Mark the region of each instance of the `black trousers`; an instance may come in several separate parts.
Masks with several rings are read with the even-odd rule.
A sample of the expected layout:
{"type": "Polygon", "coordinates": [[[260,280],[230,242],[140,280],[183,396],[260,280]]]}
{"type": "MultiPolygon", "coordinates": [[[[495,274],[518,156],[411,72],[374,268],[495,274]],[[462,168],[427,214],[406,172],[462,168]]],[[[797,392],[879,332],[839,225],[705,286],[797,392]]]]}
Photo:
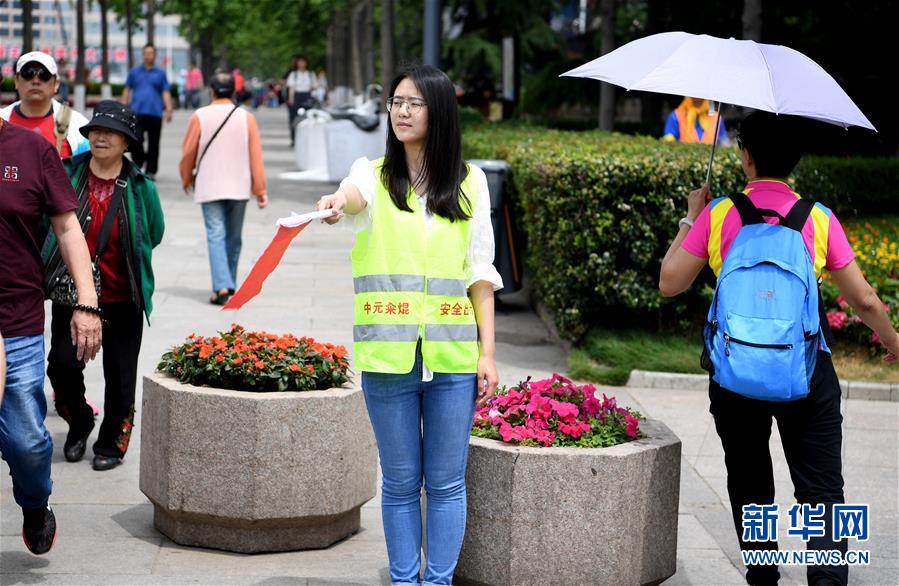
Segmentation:
{"type": "MultiPolygon", "coordinates": [[[[771,456],[769,450],[772,417],[776,419],[797,502],[813,505],[824,504],[826,529],[824,537],[812,537],[806,545],[809,550],[839,550],[845,554],[848,546],[847,541],[834,542],[830,539],[832,504],[844,502],[843,481],[841,470],[842,416],[840,412],[840,385],[829,353],[819,352],[808,396],[802,400],[780,403],[751,399],[729,391],[710,380],[710,410],[725,453],[728,491],[736,530],[742,550],[777,549],[777,542],[743,542],[742,537],[742,506],[749,504],[773,504],[775,493],[771,456]]],[[[848,566],[808,566],[807,573],[809,584],[846,584],[848,580],[848,566]]],[[[750,585],[776,584],[779,577],[777,566],[749,566],[746,578],[750,585]]],[[[780,510],[781,518],[786,518],[787,511],[780,510]]]]}
{"type": "MultiPolygon", "coordinates": [[[[133,302],[99,304],[107,321],[102,328],[102,360],[105,384],[104,414],[97,441],[93,445],[93,453],[104,456],[123,457],[127,451],[133,426],[138,357],[142,339],[143,315],[133,302]]],[[[70,307],[53,303],[52,307],[51,340],[47,373],[54,391],[57,412],[69,423],[69,440],[74,440],[88,432],[94,425],[93,411],[85,401],[84,362],[76,359],[76,349],[71,340],[70,325],[73,311],[70,307]]]]}
{"type": "Polygon", "coordinates": [[[139,168],[144,167],[146,173],[156,175],[158,168],[159,148],[162,124],[162,118],[153,116],[143,115],[137,115],[140,129],[141,141],[143,144],[146,137],[146,151],[132,154],[133,159],[139,168]]]}

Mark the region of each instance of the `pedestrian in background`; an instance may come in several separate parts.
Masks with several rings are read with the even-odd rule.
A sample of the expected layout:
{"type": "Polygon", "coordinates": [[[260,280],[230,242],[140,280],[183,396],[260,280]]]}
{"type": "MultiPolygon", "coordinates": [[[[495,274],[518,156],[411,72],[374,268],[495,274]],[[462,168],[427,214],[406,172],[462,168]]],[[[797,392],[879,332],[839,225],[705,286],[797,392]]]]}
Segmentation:
{"type": "Polygon", "coordinates": [[[129,71],[121,101],[130,108],[137,116],[140,132],[142,148],[133,152],[134,161],[139,168],[143,168],[150,179],[154,179],[158,169],[159,147],[163,116],[168,123],[172,120],[172,104],[169,84],[164,70],[155,66],[156,50],[152,44],[146,44],[143,49],[143,63],[129,71]],[[147,140],[147,150],[143,151],[144,135],[147,140]]]}
{"type": "Polygon", "coordinates": [[[313,73],[308,70],[308,61],[305,56],[297,55],[294,60],[294,68],[288,75],[286,81],[287,93],[287,103],[289,111],[289,118],[291,138],[291,146],[293,146],[295,141],[295,131],[296,119],[298,115],[298,109],[303,106],[311,97],[311,93],[315,86],[315,77],[313,73]]]}
{"type": "Polygon", "coordinates": [[[185,81],[185,96],[186,108],[191,109],[195,109],[199,107],[199,103],[200,91],[203,86],[203,77],[202,73],[195,63],[191,62],[189,65],[185,81]]]}
{"type": "Polygon", "coordinates": [[[0,110],[0,118],[7,120],[14,124],[37,132],[54,145],[61,158],[67,158],[85,152],[90,148],[88,142],[78,131],[87,121],[84,115],[76,111],[66,103],[61,103],[53,98],[61,86],[57,64],[53,58],[42,52],[35,51],[22,55],[18,60],[16,66],[15,87],[21,99],[0,110]]]}
{"type": "Polygon", "coordinates": [[[212,278],[212,295],[209,303],[223,306],[236,289],[238,261],[242,245],[242,230],[247,200],[254,195],[260,209],[267,205],[266,181],[259,130],[254,116],[233,102],[235,91],[234,77],[227,73],[216,73],[210,81],[212,104],[196,111],[191,117],[185,134],[179,168],[183,187],[186,193],[202,206],[212,278]]]}
{"type": "Polygon", "coordinates": [[[719,122],[720,114],[716,112],[710,112],[710,105],[708,100],[690,97],[684,97],[680,105],[668,115],[665,125],[663,139],[667,141],[676,141],[688,143],[697,143],[712,144],[714,142],[716,124],[718,128],[718,144],[726,145],[730,143],[723,119],[719,122]]]}
{"type": "Polygon", "coordinates": [[[407,69],[393,81],[387,103],[389,120],[385,158],[374,160],[358,159],[336,193],[321,198],[317,207],[338,212],[325,221],[335,224],[345,213],[353,215],[358,236],[351,254],[355,292],[354,363],[362,373],[362,388],[379,449],[382,478],[382,512],[391,581],[395,584],[421,584],[422,515],[419,501],[423,480],[427,496],[427,548],[423,584],[451,584],[464,536],[466,517],[465,475],[470,432],[477,396],[483,404],[493,395],[498,381],[495,362],[494,291],[502,287],[502,280],[493,265],[494,247],[487,182],[483,171],[463,161],[458,107],[452,81],[441,71],[429,65],[407,69]],[[373,306],[393,308],[383,312],[371,312],[373,306]]]}
{"type": "Polygon", "coordinates": [[[319,70],[316,75],[315,85],[312,91],[312,97],[323,106],[327,100],[328,90],[328,82],[326,74],[324,70],[319,70]]]}

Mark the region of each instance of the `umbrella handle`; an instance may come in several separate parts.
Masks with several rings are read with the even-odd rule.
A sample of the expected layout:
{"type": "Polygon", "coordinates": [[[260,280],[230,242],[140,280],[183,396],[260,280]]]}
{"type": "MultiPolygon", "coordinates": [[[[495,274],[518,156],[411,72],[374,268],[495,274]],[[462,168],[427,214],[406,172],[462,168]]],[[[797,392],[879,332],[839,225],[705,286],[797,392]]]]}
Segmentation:
{"type": "Polygon", "coordinates": [[[719,102],[711,102],[713,105],[717,103],[717,109],[718,115],[716,119],[716,124],[712,146],[707,172],[706,182],[711,188],[711,179],[712,167],[719,135],[722,104],[719,102]]]}

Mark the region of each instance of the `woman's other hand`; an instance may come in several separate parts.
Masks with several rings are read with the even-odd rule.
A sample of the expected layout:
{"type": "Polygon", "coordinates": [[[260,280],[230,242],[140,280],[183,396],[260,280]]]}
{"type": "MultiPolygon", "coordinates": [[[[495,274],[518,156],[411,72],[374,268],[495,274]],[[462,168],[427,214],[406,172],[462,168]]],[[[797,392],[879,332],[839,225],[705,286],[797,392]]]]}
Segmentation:
{"type": "Polygon", "coordinates": [[[493,356],[481,356],[478,361],[477,368],[477,404],[480,406],[485,406],[494,395],[498,385],[498,373],[493,356]]]}

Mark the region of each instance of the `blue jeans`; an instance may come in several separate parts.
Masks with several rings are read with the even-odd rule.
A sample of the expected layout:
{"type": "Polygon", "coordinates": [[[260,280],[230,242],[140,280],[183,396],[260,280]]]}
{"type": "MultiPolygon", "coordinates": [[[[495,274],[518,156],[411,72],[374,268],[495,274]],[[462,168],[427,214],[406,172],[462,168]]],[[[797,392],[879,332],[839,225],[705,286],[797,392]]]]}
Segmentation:
{"type": "Polygon", "coordinates": [[[5,392],[0,409],[0,454],[9,466],[12,479],[14,499],[23,510],[45,507],[52,489],[52,482],[50,477],[53,446],[51,438],[44,424],[47,408],[44,392],[44,335],[35,335],[4,338],[7,366],[5,392]]]}
{"type": "Polygon", "coordinates": [[[419,351],[413,371],[402,375],[362,372],[362,385],[366,404],[378,444],[382,474],[382,513],[391,580],[394,585],[451,584],[463,540],[467,514],[465,476],[468,454],[468,442],[475,407],[476,375],[434,373],[432,382],[422,382],[422,359],[419,351]],[[421,563],[422,526],[420,496],[423,478],[427,499],[427,562],[422,583],[419,578],[421,563]]]}
{"type": "Polygon", "coordinates": [[[225,289],[236,290],[236,278],[238,261],[242,245],[241,235],[247,200],[218,200],[201,204],[202,208],[207,237],[208,250],[212,276],[212,288],[215,292],[225,289]]]}

